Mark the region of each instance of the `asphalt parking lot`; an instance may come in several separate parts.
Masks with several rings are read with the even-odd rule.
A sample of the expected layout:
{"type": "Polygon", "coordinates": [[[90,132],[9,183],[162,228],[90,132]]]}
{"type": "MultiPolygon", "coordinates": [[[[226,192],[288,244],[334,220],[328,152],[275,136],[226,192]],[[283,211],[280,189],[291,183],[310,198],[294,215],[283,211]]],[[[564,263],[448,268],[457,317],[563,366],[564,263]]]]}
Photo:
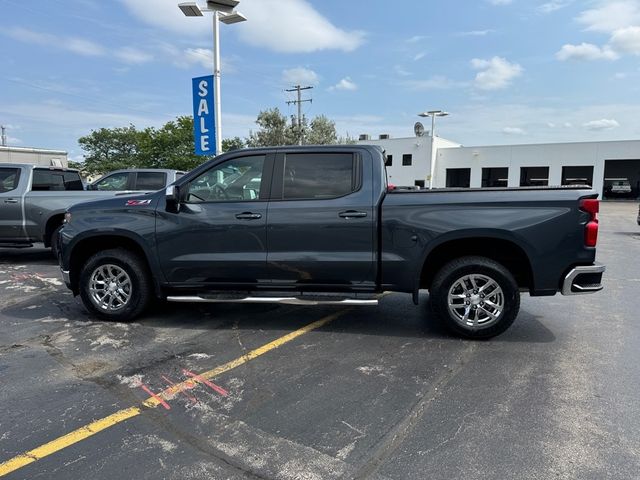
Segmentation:
{"type": "Polygon", "coordinates": [[[416,308],[408,295],[385,295],[379,307],[344,308],[247,305],[162,305],[131,325],[94,321],[63,286],[55,262],[47,249],[0,250],[0,381],[0,474],[10,478],[80,479],[147,478],[161,479],[246,478],[313,479],[336,478],[631,479],[640,473],[640,313],[640,228],[636,223],[637,203],[603,203],[598,260],[606,264],[605,291],[591,296],[532,298],[524,295],[520,317],[508,332],[488,342],[465,341],[449,336],[428,316],[426,292],[416,308]]]}

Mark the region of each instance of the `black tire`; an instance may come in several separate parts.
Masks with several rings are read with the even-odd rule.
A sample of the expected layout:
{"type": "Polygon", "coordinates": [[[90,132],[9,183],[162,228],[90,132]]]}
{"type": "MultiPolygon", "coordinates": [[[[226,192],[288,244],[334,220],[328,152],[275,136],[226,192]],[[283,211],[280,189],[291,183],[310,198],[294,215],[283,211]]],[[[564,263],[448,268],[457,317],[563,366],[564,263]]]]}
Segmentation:
{"type": "Polygon", "coordinates": [[[55,258],[58,260],[59,254],[59,233],[62,228],[62,225],[60,225],[52,232],[49,243],[50,247],[55,258]]]}
{"type": "MultiPolygon", "coordinates": [[[[105,320],[123,322],[131,321],[138,316],[145,310],[151,299],[153,289],[150,274],[146,264],[139,256],[129,250],[118,248],[99,252],[90,257],[82,268],[80,274],[80,296],[85,307],[94,315],[105,320]],[[124,271],[126,275],[121,274],[118,281],[122,280],[124,285],[121,290],[119,283],[113,295],[113,310],[104,305],[101,309],[97,297],[92,297],[91,287],[92,279],[99,269],[110,275],[124,271]],[[126,302],[119,300],[125,297],[127,298],[126,302]],[[128,276],[128,288],[125,284],[128,276]]],[[[97,278],[105,278],[104,273],[97,278]]],[[[106,285],[105,280],[104,282],[99,285],[106,285]]],[[[108,304],[108,299],[103,301],[108,304]]],[[[116,281],[114,276],[114,281],[110,285],[116,281]]]]}
{"type": "Polygon", "coordinates": [[[509,328],[516,318],[520,307],[520,295],[517,283],[510,272],[501,264],[485,257],[476,256],[460,257],[448,263],[435,275],[430,291],[430,302],[432,310],[450,331],[459,336],[476,339],[486,339],[499,335],[509,328]],[[456,296],[452,301],[455,307],[449,308],[449,292],[456,296]],[[498,305],[502,300],[502,309],[497,309],[489,304],[498,305]],[[500,290],[496,289],[487,279],[493,280],[500,290]],[[483,286],[488,289],[482,293],[483,286]]]}

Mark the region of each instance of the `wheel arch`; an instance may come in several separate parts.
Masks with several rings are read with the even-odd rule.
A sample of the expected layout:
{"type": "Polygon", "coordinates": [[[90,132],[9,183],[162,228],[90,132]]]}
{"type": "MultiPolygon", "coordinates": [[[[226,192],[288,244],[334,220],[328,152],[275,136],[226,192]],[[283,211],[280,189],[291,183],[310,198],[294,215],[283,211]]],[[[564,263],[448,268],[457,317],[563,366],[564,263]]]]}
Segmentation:
{"type": "Polygon", "coordinates": [[[54,231],[59,227],[63,225],[64,215],[65,211],[61,210],[57,211],[50,215],[46,222],[42,231],[42,239],[45,247],[51,247],[51,237],[54,231]]]}
{"type": "Polygon", "coordinates": [[[69,272],[71,287],[74,294],[78,294],[80,273],[82,267],[91,256],[100,251],[118,248],[122,248],[131,251],[140,257],[146,265],[152,281],[155,287],[156,295],[160,296],[161,289],[156,267],[149,251],[145,248],[143,239],[132,235],[128,232],[108,231],[110,232],[91,232],[91,234],[84,235],[71,245],[69,251],[69,272]]]}
{"type": "Polygon", "coordinates": [[[490,232],[480,233],[476,232],[468,235],[445,238],[427,250],[424,254],[416,280],[416,291],[421,288],[429,289],[434,277],[439,270],[450,261],[463,256],[479,256],[491,259],[501,264],[511,272],[520,288],[534,289],[534,277],[529,253],[520,245],[524,242],[499,232],[490,232]]]}

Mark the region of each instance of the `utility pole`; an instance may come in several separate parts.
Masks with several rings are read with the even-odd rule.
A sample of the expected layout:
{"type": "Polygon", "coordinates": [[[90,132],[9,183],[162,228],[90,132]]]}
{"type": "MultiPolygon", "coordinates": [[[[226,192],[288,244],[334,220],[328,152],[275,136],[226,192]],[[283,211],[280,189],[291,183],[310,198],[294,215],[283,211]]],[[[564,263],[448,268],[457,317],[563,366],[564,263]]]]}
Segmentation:
{"type": "Polygon", "coordinates": [[[299,140],[299,145],[303,145],[304,141],[304,133],[302,125],[302,103],[307,102],[312,102],[312,99],[302,99],[301,94],[302,90],[308,90],[314,88],[311,86],[301,87],[300,85],[296,85],[290,89],[285,90],[288,92],[297,92],[297,100],[287,101],[286,104],[297,104],[298,112],[297,116],[297,120],[299,140]]]}
{"type": "Polygon", "coordinates": [[[1,145],[3,146],[7,146],[7,139],[6,132],[6,128],[3,124],[1,127],[0,125],[1,131],[1,145]]]}

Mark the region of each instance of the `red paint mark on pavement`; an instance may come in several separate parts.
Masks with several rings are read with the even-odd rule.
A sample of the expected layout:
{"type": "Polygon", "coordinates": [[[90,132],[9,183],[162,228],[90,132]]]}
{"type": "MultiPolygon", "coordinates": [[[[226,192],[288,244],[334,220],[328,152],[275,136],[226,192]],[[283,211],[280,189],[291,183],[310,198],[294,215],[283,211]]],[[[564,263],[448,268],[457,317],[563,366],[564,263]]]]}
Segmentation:
{"type": "Polygon", "coordinates": [[[228,391],[223,388],[204,378],[188,370],[183,369],[183,373],[188,376],[195,379],[198,382],[206,385],[218,393],[223,396],[228,396],[228,391]]]}
{"type": "Polygon", "coordinates": [[[181,393],[191,400],[192,403],[198,403],[198,402],[197,398],[193,396],[188,394],[185,390],[185,388],[193,388],[192,386],[188,387],[185,385],[177,385],[164,375],[160,376],[172,387],[176,389],[181,393]]]}
{"type": "Polygon", "coordinates": [[[158,401],[165,409],[170,410],[170,407],[168,403],[159,396],[153,392],[145,385],[140,382],[139,385],[144,391],[158,401]]]}

